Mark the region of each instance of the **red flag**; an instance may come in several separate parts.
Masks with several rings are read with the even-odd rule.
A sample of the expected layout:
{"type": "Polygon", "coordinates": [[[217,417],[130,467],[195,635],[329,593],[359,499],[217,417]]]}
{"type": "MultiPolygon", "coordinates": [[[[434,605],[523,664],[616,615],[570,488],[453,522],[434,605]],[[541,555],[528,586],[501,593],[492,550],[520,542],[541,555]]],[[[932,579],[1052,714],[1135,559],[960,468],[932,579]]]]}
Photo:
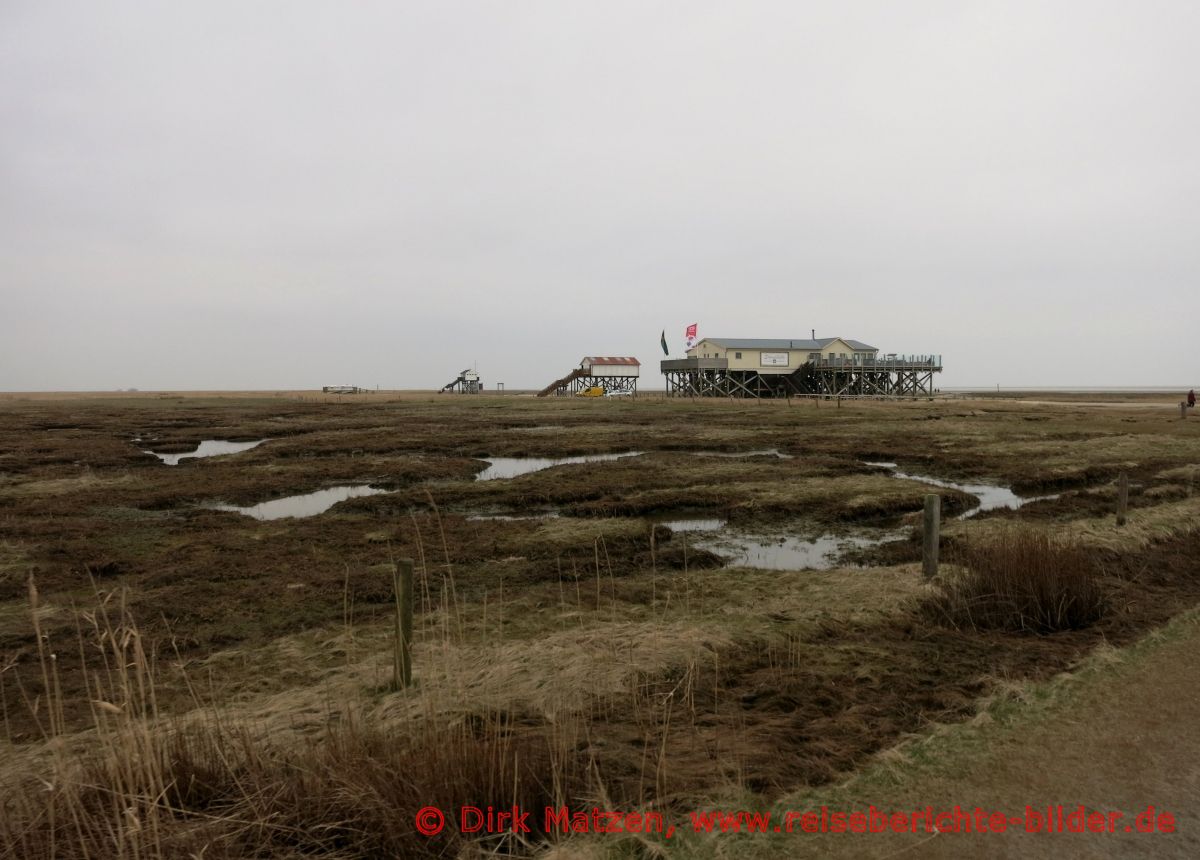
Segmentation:
{"type": "Polygon", "coordinates": [[[697,324],[694,323],[687,326],[685,334],[686,345],[689,349],[694,346],[697,340],[697,324]]]}

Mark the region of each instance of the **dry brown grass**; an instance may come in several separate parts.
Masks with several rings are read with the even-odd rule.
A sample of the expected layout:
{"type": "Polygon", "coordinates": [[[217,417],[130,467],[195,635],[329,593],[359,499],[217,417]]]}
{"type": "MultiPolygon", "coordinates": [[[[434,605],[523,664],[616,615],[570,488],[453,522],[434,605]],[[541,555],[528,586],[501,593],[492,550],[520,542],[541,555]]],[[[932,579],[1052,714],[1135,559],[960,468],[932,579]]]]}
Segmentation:
{"type": "MultiPolygon", "coordinates": [[[[1146,507],[1133,508],[1128,511],[1126,524],[1118,527],[1115,522],[1115,501],[1113,505],[1114,512],[1100,516],[1082,517],[1062,522],[1051,523],[1023,520],[1023,527],[1030,531],[1067,535],[1097,550],[1120,552],[1138,550],[1194,532],[1200,517],[1200,493],[1180,500],[1163,502],[1146,507]]],[[[1007,521],[1000,519],[976,519],[948,523],[944,535],[978,541],[997,539],[1010,525],[1007,521]]]]}
{"type": "MultiPolygon", "coordinates": [[[[427,804],[453,810],[463,807],[513,804],[532,809],[582,799],[590,780],[578,725],[568,719],[518,722],[509,711],[477,706],[468,719],[448,720],[429,709],[398,725],[357,719],[353,710],[329,708],[327,728],[307,742],[281,744],[207,706],[185,721],[165,719],[156,704],[156,667],[124,602],[108,593],[88,616],[91,628],[79,632],[79,649],[101,649],[107,671],[92,678],[92,730],[78,734],[67,730],[58,678],[60,655],[43,645],[38,648],[43,693],[24,700],[39,722],[46,741],[36,756],[24,756],[23,767],[6,769],[0,812],[0,855],[31,858],[240,857],[288,857],[317,854],[327,857],[442,856],[464,840],[452,826],[442,838],[421,837],[412,827],[416,811],[427,804]]],[[[30,615],[41,644],[39,600],[30,580],[30,615]]]]}
{"type": "Polygon", "coordinates": [[[1100,619],[1108,607],[1092,552],[1076,540],[1052,537],[1044,532],[1009,527],[985,542],[974,541],[959,543],[949,557],[962,569],[948,572],[939,584],[940,588],[922,603],[926,615],[960,629],[1009,631],[1025,633],[1048,633],[1085,628],[1100,619]]]}

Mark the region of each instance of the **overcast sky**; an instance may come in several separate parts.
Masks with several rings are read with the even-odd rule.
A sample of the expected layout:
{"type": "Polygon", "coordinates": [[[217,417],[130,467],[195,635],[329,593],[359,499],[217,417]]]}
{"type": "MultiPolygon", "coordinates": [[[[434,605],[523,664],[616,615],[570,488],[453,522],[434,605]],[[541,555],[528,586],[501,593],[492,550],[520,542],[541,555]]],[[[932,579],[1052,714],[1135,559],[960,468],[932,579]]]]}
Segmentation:
{"type": "Polygon", "coordinates": [[[450,2],[73,2],[1,0],[0,22],[0,390],[310,388],[339,383],[396,388],[437,388],[474,363],[488,386],[541,387],[591,354],[637,355],[646,387],[661,387],[659,331],[679,356],[685,325],[696,321],[703,337],[856,337],[889,352],[942,353],[941,385],[1200,385],[1200,48],[1200,5],[1193,2],[701,2],[450,2]]]}

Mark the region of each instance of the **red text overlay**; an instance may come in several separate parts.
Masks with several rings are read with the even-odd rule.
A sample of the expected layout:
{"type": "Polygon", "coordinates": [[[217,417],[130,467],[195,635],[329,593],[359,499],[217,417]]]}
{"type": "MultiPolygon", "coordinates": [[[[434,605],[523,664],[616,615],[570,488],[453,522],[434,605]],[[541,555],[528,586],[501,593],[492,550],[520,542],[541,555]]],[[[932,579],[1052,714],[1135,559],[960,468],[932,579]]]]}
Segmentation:
{"type": "Polygon", "coordinates": [[[1058,804],[1041,806],[1026,805],[1023,810],[1007,811],[961,806],[894,811],[875,808],[847,810],[822,807],[810,810],[774,812],[702,810],[672,817],[660,811],[628,811],[550,806],[534,809],[463,806],[449,811],[430,805],[419,810],[414,820],[418,832],[433,837],[450,828],[464,835],[519,834],[624,833],[658,834],[670,839],[680,832],[708,834],[805,834],[960,833],[991,834],[1012,831],[1053,834],[1175,833],[1175,815],[1152,806],[1133,813],[1058,804]]]}

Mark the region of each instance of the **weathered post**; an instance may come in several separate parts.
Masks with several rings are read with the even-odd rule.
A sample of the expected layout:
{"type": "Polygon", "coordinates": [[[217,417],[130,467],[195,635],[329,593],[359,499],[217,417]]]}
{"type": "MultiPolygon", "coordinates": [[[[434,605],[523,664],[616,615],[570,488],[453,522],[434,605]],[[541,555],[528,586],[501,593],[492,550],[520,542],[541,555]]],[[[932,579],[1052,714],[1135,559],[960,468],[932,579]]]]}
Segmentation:
{"type": "Polygon", "coordinates": [[[1123,472],[1119,474],[1118,483],[1118,494],[1116,520],[1117,525],[1124,525],[1126,522],[1129,484],[1127,474],[1123,472]]]}
{"type": "Polygon", "coordinates": [[[924,497],[923,561],[925,578],[932,578],[938,573],[940,537],[940,494],[929,494],[924,497]]]}
{"type": "Polygon", "coordinates": [[[1180,401],[1180,416],[1181,420],[1186,418],[1186,413],[1187,407],[1186,402],[1180,401]]]}
{"type": "Polygon", "coordinates": [[[411,656],[413,616],[413,561],[409,559],[400,559],[393,567],[393,581],[396,606],[393,686],[397,689],[408,688],[411,684],[412,661],[411,656]]]}

